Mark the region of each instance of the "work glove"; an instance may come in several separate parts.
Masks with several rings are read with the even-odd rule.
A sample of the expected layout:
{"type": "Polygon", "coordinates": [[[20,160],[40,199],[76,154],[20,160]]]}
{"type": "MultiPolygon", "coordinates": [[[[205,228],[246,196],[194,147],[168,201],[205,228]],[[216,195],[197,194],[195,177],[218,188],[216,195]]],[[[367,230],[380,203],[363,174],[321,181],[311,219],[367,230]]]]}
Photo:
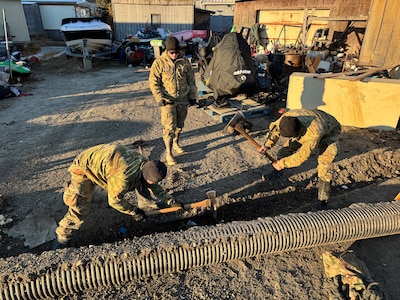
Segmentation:
{"type": "Polygon", "coordinates": [[[137,209],[133,212],[132,216],[135,221],[139,222],[144,220],[145,218],[146,220],[146,215],[144,211],[142,209],[136,208],[137,209]]]}
{"type": "Polygon", "coordinates": [[[193,106],[197,104],[197,103],[196,99],[189,99],[188,102],[189,102],[189,106],[193,106]]]}
{"type": "Polygon", "coordinates": [[[165,202],[166,201],[164,201],[157,203],[158,208],[161,209],[171,207],[179,207],[183,209],[183,204],[174,200],[175,199],[170,199],[165,202]]]}

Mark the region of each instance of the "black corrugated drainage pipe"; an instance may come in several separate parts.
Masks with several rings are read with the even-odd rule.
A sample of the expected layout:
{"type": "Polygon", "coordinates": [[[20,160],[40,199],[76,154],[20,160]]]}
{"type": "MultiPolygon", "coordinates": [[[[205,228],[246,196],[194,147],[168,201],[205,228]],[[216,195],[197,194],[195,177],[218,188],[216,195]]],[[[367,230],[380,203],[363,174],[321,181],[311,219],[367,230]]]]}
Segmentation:
{"type": "Polygon", "coordinates": [[[63,261],[63,266],[56,266],[45,272],[38,272],[37,276],[30,281],[3,283],[0,299],[41,299],[52,298],[102,286],[113,285],[119,285],[126,281],[183,270],[198,266],[202,266],[261,255],[336,243],[400,234],[400,201],[372,204],[359,204],[338,210],[331,210],[312,213],[292,214],[279,216],[272,218],[260,218],[256,220],[230,223],[209,227],[194,227],[182,232],[161,234],[142,237],[134,240],[130,246],[133,252],[119,255],[114,252],[109,257],[91,261],[85,264],[68,267],[63,261]],[[141,247],[146,247],[144,251],[137,251],[141,247]]]}

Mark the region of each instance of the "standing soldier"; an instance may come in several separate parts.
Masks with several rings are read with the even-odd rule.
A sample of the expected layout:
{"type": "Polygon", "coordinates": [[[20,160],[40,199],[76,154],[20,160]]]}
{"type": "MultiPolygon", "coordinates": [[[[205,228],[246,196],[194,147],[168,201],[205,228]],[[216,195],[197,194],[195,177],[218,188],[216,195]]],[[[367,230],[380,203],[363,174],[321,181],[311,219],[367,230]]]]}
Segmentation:
{"type": "Polygon", "coordinates": [[[123,198],[128,191],[135,191],[139,205],[141,201],[154,203],[154,207],[182,206],[177,202],[157,183],[166,177],[167,169],[166,165],[159,161],[150,161],[138,153],[126,146],[110,144],[102,144],[90,148],[84,151],[77,156],[68,170],[71,176],[65,189],[63,198],[68,210],[56,230],[57,237],[53,249],[68,247],[73,236],[80,228],[89,213],[92,201],[92,195],[95,184],[108,191],[108,204],[119,212],[130,215],[138,222],[146,216],[143,211],[123,198]],[[153,201],[152,194],[158,200],[153,201]]]}
{"type": "Polygon", "coordinates": [[[338,137],[341,131],[341,125],[333,116],[320,110],[297,109],[286,112],[276,121],[271,123],[263,146],[259,148],[259,152],[264,154],[268,150],[276,144],[280,136],[290,138],[285,141],[283,147],[277,152],[277,161],[272,164],[274,170],[270,173],[262,176],[264,180],[272,180],[277,178],[281,175],[280,172],[285,168],[289,168],[298,167],[308,159],[314,149],[318,149],[318,203],[316,207],[317,210],[326,209],[328,200],[330,195],[330,185],[333,175],[333,170],[332,163],[338,152],[338,137]]]}
{"type": "Polygon", "coordinates": [[[166,162],[169,166],[177,164],[172,154],[172,150],[179,154],[183,153],[184,151],[179,144],[180,135],[187,115],[188,105],[196,105],[197,91],[193,69],[190,62],[180,51],[179,41],[174,37],[168,37],[165,43],[166,49],[159,58],[154,61],[151,67],[149,78],[149,85],[154,97],[161,109],[161,121],[163,128],[163,137],[166,149],[166,162]]]}

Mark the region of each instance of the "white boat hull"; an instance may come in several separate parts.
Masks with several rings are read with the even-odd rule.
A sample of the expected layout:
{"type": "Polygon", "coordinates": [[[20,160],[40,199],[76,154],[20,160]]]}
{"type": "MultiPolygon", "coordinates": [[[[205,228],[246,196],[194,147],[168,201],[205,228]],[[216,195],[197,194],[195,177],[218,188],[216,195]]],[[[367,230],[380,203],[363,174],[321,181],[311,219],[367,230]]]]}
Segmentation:
{"type": "Polygon", "coordinates": [[[80,39],[65,41],[67,47],[69,47],[71,52],[76,53],[83,53],[87,48],[88,53],[92,55],[98,53],[107,52],[111,51],[112,45],[112,41],[108,39],[98,39],[86,38],[82,38],[80,39]]]}
{"type": "Polygon", "coordinates": [[[112,29],[109,25],[98,20],[94,20],[76,19],[70,18],[67,23],[65,23],[59,28],[62,34],[67,47],[66,50],[66,54],[70,56],[82,57],[86,58],[95,57],[107,56],[113,53],[112,29]]]}

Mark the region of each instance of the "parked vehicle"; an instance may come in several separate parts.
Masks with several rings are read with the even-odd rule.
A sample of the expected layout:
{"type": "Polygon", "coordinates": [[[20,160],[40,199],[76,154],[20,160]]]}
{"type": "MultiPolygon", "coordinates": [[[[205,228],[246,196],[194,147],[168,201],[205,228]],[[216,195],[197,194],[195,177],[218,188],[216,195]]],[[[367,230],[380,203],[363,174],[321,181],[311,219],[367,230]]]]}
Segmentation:
{"type": "Polygon", "coordinates": [[[64,18],[60,30],[67,46],[65,51],[67,56],[78,57],[82,57],[83,59],[85,70],[85,63],[87,67],[91,67],[91,59],[95,57],[103,57],[112,56],[116,51],[116,50],[113,44],[113,33],[110,25],[103,22],[98,18],[64,18]]]}

